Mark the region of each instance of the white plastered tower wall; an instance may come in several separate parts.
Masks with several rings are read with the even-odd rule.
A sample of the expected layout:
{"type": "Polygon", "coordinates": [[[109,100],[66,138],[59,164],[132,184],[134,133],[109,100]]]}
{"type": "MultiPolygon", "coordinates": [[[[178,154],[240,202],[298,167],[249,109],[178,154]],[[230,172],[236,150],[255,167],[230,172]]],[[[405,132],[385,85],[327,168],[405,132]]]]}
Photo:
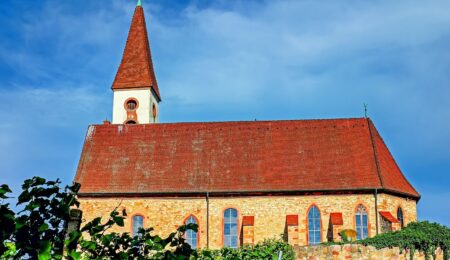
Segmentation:
{"type": "Polygon", "coordinates": [[[134,99],[138,102],[138,106],[136,110],[137,120],[136,118],[136,123],[139,124],[158,123],[159,105],[158,99],[154,93],[150,88],[138,88],[134,89],[123,89],[113,90],[113,109],[112,124],[122,124],[126,123],[128,119],[127,114],[127,110],[125,104],[126,101],[130,99],[134,99]],[[153,113],[153,107],[155,107],[156,114],[154,118],[153,113]]]}

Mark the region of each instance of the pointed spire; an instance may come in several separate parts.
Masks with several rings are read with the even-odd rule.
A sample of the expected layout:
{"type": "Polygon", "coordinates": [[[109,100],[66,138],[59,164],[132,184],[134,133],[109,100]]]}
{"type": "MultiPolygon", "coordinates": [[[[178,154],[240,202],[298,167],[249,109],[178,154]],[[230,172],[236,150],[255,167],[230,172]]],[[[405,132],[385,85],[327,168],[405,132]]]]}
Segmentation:
{"type": "Polygon", "coordinates": [[[142,8],[140,0],[135,10],[131,24],[125,48],[123,54],[122,60],[111,88],[113,89],[149,88],[152,88],[156,95],[161,100],[154,70],[153,65],[150,48],[143,8],[142,8]]]}
{"type": "Polygon", "coordinates": [[[138,0],[137,6],[142,6],[141,1],[142,0],[138,0]]]}

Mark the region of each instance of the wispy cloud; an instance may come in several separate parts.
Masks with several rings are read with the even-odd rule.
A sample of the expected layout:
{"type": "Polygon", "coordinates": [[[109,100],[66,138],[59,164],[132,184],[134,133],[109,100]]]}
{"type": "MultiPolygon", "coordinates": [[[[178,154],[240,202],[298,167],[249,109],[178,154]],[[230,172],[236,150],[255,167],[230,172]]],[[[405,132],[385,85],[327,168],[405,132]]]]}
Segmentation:
{"type": "MultiPolygon", "coordinates": [[[[448,195],[443,192],[450,165],[450,156],[447,151],[450,144],[450,73],[450,11],[450,2],[441,0],[423,1],[352,1],[289,1],[159,1],[144,4],[157,76],[162,95],[161,120],[165,122],[178,121],[204,121],[270,119],[291,119],[363,116],[363,102],[369,103],[369,112],[400,165],[413,184],[426,193],[420,203],[420,216],[448,222],[445,215],[436,210],[439,206],[432,198],[448,195]]],[[[0,71],[0,144],[0,172],[8,174],[1,179],[14,180],[38,171],[70,181],[75,169],[87,125],[110,117],[112,96],[109,89],[121,57],[134,3],[120,0],[105,2],[84,0],[75,2],[48,0],[36,2],[32,9],[18,2],[12,2],[8,26],[0,29],[5,35],[0,43],[0,68],[7,68],[8,73],[0,71]]]]}

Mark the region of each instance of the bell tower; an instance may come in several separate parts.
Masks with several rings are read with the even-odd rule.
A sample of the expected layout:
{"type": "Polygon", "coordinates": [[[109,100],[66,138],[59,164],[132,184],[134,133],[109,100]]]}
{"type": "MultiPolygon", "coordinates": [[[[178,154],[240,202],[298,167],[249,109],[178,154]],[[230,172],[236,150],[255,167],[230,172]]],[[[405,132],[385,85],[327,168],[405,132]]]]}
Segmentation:
{"type": "Polygon", "coordinates": [[[113,94],[113,113],[112,124],[137,124],[158,123],[158,110],[161,99],[153,66],[149,42],[144,13],[140,0],[139,0],[134,13],[120,66],[117,72],[112,86],[113,94]]]}

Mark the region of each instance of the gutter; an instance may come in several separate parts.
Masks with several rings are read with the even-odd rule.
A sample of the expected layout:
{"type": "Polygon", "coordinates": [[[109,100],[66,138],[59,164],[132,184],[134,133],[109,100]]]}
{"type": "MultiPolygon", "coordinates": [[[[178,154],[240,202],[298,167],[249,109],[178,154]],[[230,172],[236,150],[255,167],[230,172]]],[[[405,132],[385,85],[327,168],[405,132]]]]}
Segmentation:
{"type": "Polygon", "coordinates": [[[294,196],[299,195],[303,196],[314,195],[338,195],[361,194],[373,194],[375,188],[380,193],[385,193],[412,199],[419,201],[420,196],[415,196],[407,193],[389,189],[370,187],[366,188],[362,188],[341,190],[257,190],[251,191],[251,190],[235,192],[236,191],[216,191],[212,192],[208,191],[182,192],[82,192],[78,193],[78,197],[83,198],[102,198],[125,197],[131,198],[140,197],[183,197],[190,198],[195,197],[204,198],[208,192],[208,197],[231,197],[254,196],[294,196]]]}

